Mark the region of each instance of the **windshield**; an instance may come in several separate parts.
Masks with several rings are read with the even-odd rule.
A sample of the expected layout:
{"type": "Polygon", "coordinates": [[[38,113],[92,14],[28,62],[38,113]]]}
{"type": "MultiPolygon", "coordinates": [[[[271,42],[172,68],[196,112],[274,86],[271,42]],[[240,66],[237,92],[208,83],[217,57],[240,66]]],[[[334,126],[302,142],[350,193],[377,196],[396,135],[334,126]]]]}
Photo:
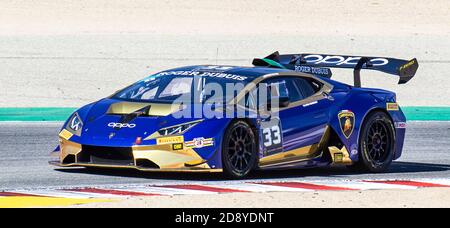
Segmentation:
{"type": "Polygon", "coordinates": [[[168,75],[164,76],[151,76],[128,87],[118,92],[112,96],[112,98],[143,102],[179,103],[203,103],[208,102],[221,103],[233,98],[245,85],[243,82],[228,82],[226,83],[220,79],[212,77],[188,76],[173,76],[168,75]]]}

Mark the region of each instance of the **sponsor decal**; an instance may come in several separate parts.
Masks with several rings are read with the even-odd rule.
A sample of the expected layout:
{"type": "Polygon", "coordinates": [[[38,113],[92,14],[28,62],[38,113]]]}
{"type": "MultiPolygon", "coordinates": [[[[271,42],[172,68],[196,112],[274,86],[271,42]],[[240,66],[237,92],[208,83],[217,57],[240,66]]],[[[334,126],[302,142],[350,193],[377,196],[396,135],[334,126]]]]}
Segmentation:
{"type": "Polygon", "coordinates": [[[342,162],[344,157],[343,153],[335,153],[334,156],[334,161],[337,162],[342,162]]]}
{"type": "Polygon", "coordinates": [[[194,70],[194,71],[207,72],[224,72],[230,70],[231,70],[236,67],[229,66],[211,65],[209,66],[201,66],[195,69],[194,70]]]}
{"type": "Polygon", "coordinates": [[[184,141],[184,137],[182,136],[172,136],[168,137],[164,137],[158,138],[156,139],[157,145],[170,144],[183,143],[184,141]]]}
{"type": "Polygon", "coordinates": [[[212,72],[208,71],[209,72],[204,71],[170,71],[158,73],[156,76],[192,76],[207,77],[211,77],[227,79],[234,80],[242,81],[248,79],[246,78],[248,77],[239,75],[224,73],[216,70],[212,72]]]}
{"type": "Polygon", "coordinates": [[[214,141],[213,138],[208,138],[198,137],[200,138],[195,138],[191,141],[189,141],[185,142],[186,147],[191,148],[200,148],[209,146],[213,146],[214,145],[214,141]]]}
{"type": "Polygon", "coordinates": [[[330,69],[326,68],[313,67],[307,66],[298,65],[294,66],[294,71],[299,72],[308,73],[318,75],[329,75],[331,74],[330,69]]]}
{"type": "Polygon", "coordinates": [[[115,133],[113,132],[109,134],[108,138],[111,139],[115,136],[115,133]]]}
{"type": "Polygon", "coordinates": [[[416,60],[411,60],[411,61],[400,67],[399,70],[401,71],[415,64],[416,62],[416,60]]]}
{"type": "Polygon", "coordinates": [[[399,109],[399,105],[396,103],[386,103],[386,107],[387,111],[398,111],[399,109]]]}
{"type": "Polygon", "coordinates": [[[137,137],[135,141],[136,146],[137,145],[140,145],[142,142],[142,137],[137,137]]]}
{"type": "Polygon", "coordinates": [[[176,144],[172,144],[172,150],[182,150],[184,148],[183,143],[174,143],[176,144]]]}
{"type": "Polygon", "coordinates": [[[358,148],[357,144],[351,144],[353,145],[349,148],[351,148],[350,155],[352,157],[354,157],[358,155],[358,148]]]}
{"type": "MultiPolygon", "coordinates": [[[[317,64],[315,65],[324,64],[340,66],[355,66],[362,57],[341,56],[335,55],[328,55],[310,54],[312,55],[307,55],[303,56],[303,60],[308,64],[317,64]]],[[[389,60],[385,58],[374,58],[370,59],[370,61],[373,66],[384,66],[388,64],[389,60]]],[[[295,58],[300,59],[300,55],[297,55],[299,56],[293,58],[295,58]]]]}
{"type": "Polygon", "coordinates": [[[348,110],[342,110],[338,115],[340,126],[342,132],[347,139],[352,135],[354,129],[355,117],[354,113],[348,110]]]}
{"type": "Polygon", "coordinates": [[[108,127],[115,128],[120,128],[118,129],[125,128],[132,128],[136,127],[136,124],[122,123],[118,123],[112,122],[108,124],[108,127]]]}
{"type": "Polygon", "coordinates": [[[395,128],[400,129],[405,129],[407,125],[407,123],[405,122],[395,122],[395,128]]]}

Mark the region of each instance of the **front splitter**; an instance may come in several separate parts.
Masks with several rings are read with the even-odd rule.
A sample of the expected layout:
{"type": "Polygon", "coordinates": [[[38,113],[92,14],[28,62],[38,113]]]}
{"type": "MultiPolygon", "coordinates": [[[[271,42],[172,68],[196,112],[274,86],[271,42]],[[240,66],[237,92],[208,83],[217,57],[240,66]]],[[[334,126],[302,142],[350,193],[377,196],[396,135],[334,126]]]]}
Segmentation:
{"type": "Polygon", "coordinates": [[[77,163],[63,164],[58,161],[49,161],[49,164],[52,165],[59,167],[96,167],[101,168],[122,169],[130,169],[142,171],[147,172],[191,172],[208,173],[212,173],[223,172],[223,169],[215,169],[193,168],[176,168],[172,169],[166,168],[163,169],[149,168],[133,166],[121,165],[103,164],[81,163],[77,163]]]}

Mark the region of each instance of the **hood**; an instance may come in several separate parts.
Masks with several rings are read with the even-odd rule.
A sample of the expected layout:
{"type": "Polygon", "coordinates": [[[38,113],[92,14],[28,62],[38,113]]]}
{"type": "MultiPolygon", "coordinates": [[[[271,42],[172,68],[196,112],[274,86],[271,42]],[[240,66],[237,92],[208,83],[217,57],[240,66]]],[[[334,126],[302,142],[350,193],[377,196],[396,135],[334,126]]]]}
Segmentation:
{"type": "Polygon", "coordinates": [[[177,113],[189,110],[193,110],[193,106],[174,104],[150,103],[133,102],[111,99],[103,99],[93,105],[83,119],[83,128],[81,136],[77,141],[82,144],[87,145],[125,147],[129,147],[135,145],[136,140],[139,136],[142,140],[141,145],[152,145],[156,143],[155,139],[143,140],[162,128],[197,120],[202,118],[177,118],[177,113]]]}

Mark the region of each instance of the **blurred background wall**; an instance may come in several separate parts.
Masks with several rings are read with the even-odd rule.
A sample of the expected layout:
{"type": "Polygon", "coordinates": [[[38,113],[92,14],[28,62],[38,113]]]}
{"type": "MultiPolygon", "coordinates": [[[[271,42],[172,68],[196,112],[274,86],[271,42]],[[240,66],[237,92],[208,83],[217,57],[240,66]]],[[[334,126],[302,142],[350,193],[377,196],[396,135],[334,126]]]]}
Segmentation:
{"type": "MultiPolygon", "coordinates": [[[[231,0],[223,1],[192,0],[142,1],[103,0],[87,1],[16,1],[0,0],[0,107],[77,107],[109,95],[115,91],[148,75],[165,69],[194,64],[250,65],[253,57],[263,57],[277,50],[283,53],[297,53],[304,52],[395,57],[409,59],[417,56],[420,66],[417,76],[405,85],[397,85],[398,78],[374,72],[363,72],[363,86],[383,88],[397,92],[399,104],[409,106],[450,106],[450,13],[450,0],[424,1],[412,0],[328,1],[324,0],[298,1],[231,0]]],[[[335,70],[333,78],[352,84],[352,71],[335,70]]]]}

